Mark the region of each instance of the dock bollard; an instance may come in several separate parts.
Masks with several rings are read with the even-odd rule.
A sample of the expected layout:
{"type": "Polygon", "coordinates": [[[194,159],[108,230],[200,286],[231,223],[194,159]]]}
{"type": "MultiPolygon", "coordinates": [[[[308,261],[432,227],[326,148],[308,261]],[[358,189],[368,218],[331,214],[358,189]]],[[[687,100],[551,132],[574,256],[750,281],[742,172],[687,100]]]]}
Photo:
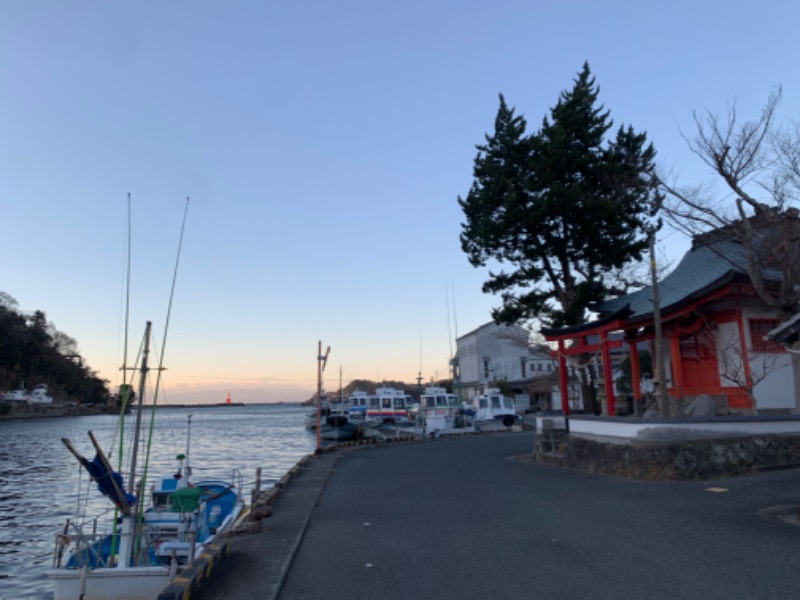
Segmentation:
{"type": "Polygon", "coordinates": [[[256,470],[256,478],[255,487],[251,493],[251,506],[255,505],[256,498],[260,495],[261,488],[262,468],[258,467],[256,470]]]}

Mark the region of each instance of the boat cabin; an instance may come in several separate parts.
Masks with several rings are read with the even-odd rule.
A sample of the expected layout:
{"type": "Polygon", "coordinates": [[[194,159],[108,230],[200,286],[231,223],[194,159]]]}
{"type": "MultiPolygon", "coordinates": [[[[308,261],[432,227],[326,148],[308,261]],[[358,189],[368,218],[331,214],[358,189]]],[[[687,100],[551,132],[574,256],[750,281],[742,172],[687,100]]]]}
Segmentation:
{"type": "Polygon", "coordinates": [[[437,408],[456,406],[460,404],[456,395],[451,393],[447,393],[445,388],[437,387],[427,387],[420,398],[420,408],[437,408]]]}
{"type": "Polygon", "coordinates": [[[375,394],[369,398],[369,405],[366,412],[366,419],[371,420],[380,421],[386,423],[391,423],[407,421],[409,417],[409,409],[413,403],[411,396],[402,391],[391,388],[381,387],[376,389],[375,394]]]}
{"type": "Polygon", "coordinates": [[[347,400],[348,404],[348,414],[351,419],[359,420],[363,420],[370,402],[371,396],[366,392],[362,390],[354,390],[347,400]]]}
{"type": "Polygon", "coordinates": [[[476,411],[476,421],[492,421],[496,420],[501,421],[507,426],[512,425],[517,418],[514,401],[511,398],[504,396],[498,388],[486,388],[483,393],[472,401],[476,411]]]}

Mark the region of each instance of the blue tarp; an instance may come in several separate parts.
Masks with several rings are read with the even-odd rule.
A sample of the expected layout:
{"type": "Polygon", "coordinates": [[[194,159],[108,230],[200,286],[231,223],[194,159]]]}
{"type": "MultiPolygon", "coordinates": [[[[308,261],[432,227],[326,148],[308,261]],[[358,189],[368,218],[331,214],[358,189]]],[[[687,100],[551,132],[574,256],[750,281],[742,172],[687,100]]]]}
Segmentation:
{"type": "Polygon", "coordinates": [[[126,504],[132,506],[136,504],[136,497],[132,494],[126,492],[124,486],[122,477],[120,473],[113,471],[109,471],[104,467],[102,458],[97,454],[94,459],[90,461],[82,457],[81,462],[96,483],[100,492],[110,498],[115,505],[121,508],[126,504]],[[116,482],[117,487],[123,495],[123,499],[119,497],[112,482],[116,482]]]}

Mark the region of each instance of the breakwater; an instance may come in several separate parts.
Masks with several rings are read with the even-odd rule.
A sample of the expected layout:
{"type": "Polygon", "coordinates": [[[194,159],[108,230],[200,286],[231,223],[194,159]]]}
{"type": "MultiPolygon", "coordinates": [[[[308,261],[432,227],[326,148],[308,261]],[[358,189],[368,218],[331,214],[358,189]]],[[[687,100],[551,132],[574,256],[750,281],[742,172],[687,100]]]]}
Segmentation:
{"type": "Polygon", "coordinates": [[[68,405],[66,404],[30,404],[19,402],[4,402],[0,404],[0,418],[5,420],[16,419],[80,416],[97,415],[110,413],[109,408],[103,405],[79,404],[68,405]]]}

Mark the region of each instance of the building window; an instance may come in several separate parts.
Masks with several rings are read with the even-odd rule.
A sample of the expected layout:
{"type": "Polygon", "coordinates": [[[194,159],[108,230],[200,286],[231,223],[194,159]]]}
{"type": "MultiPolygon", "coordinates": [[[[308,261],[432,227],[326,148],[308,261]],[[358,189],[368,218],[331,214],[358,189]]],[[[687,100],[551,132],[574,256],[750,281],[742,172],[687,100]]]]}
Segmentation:
{"type": "Polygon", "coordinates": [[[489,358],[484,358],[484,379],[489,379],[489,358]]]}
{"type": "Polygon", "coordinates": [[[768,333],[779,325],[779,320],[775,319],[750,319],[749,324],[751,348],[755,352],[771,353],[774,352],[784,352],[783,346],[779,343],[766,338],[768,333]]]}
{"type": "Polygon", "coordinates": [[[525,379],[526,375],[526,360],[523,356],[520,360],[521,368],[521,378],[525,379]]]}

